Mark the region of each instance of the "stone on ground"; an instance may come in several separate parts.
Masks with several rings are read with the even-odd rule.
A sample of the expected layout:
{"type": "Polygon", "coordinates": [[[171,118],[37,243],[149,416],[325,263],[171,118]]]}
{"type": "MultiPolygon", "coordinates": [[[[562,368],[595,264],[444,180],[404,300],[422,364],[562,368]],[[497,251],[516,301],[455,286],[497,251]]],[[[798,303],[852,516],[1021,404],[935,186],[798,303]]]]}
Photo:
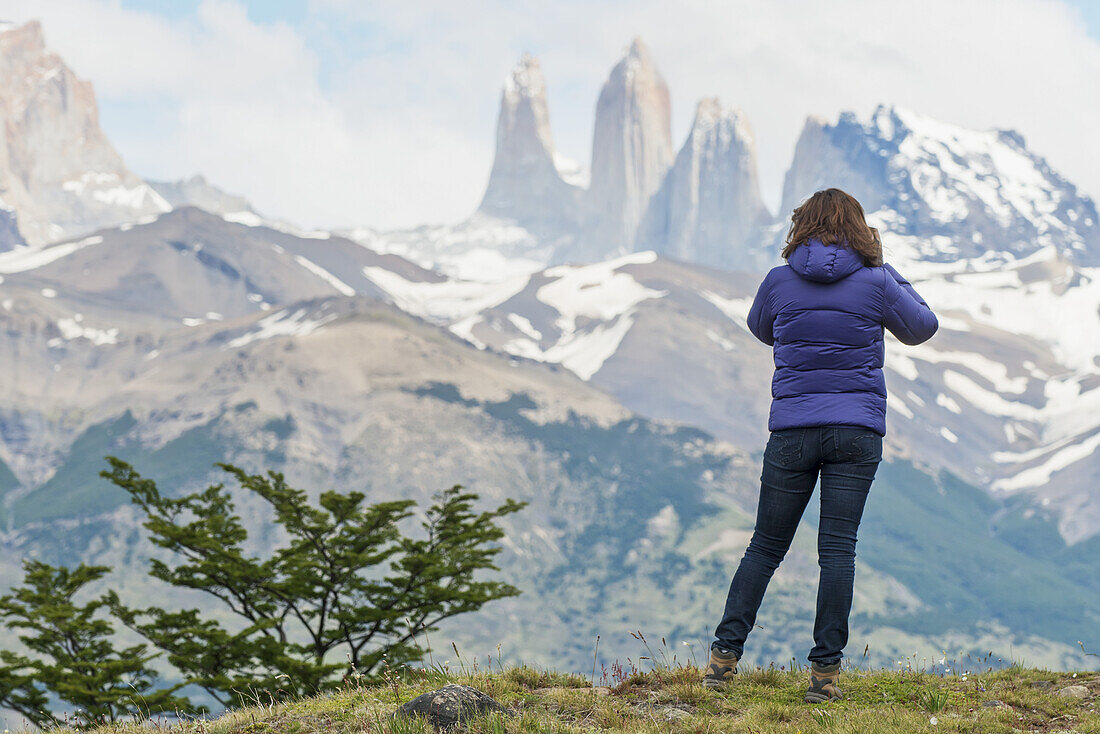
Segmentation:
{"type": "Polygon", "coordinates": [[[1059,690],[1056,695],[1064,697],[1079,698],[1085,698],[1089,696],[1089,689],[1081,685],[1071,685],[1059,690]]]}
{"type": "Polygon", "coordinates": [[[499,712],[507,715],[511,713],[494,699],[481,691],[468,686],[451,684],[437,690],[426,693],[402,705],[399,710],[400,714],[412,716],[424,716],[437,727],[448,727],[491,712],[499,712]]]}

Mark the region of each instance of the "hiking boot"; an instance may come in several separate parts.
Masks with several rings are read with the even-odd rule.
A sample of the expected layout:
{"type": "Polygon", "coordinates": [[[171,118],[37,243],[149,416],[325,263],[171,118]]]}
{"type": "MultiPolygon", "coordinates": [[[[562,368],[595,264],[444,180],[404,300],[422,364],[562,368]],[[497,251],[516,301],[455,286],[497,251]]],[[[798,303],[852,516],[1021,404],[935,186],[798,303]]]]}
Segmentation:
{"type": "Polygon", "coordinates": [[[724,687],[733,680],[739,658],[731,651],[720,648],[712,648],[708,667],[703,680],[703,685],[708,688],[716,689],[724,687]]]}
{"type": "Polygon", "coordinates": [[[843,698],[842,693],[837,685],[839,679],[840,661],[830,666],[822,666],[815,662],[811,664],[810,686],[805,695],[805,703],[821,703],[843,698]]]}

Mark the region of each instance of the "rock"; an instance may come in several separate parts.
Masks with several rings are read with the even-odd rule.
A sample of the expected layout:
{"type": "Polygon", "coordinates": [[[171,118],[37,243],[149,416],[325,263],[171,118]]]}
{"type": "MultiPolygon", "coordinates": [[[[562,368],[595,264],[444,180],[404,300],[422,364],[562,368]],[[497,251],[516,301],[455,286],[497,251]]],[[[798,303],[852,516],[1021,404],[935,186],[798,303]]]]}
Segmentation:
{"type": "Polygon", "coordinates": [[[591,248],[584,259],[596,259],[629,246],[650,198],[660,185],[675,155],[671,139],[669,90],[644,43],[636,38],[625,57],[615,66],[601,90],[597,105],[591,164],[591,181],[588,193],[588,208],[595,221],[588,238],[591,248]]]}
{"type": "Polygon", "coordinates": [[[492,216],[513,219],[525,226],[543,227],[572,221],[579,203],[580,189],[566,182],[559,171],[550,127],[545,82],[538,59],[525,54],[506,80],[502,95],[498,121],[496,151],[488,186],[479,209],[492,216]]]}
{"type": "Polygon", "coordinates": [[[126,166],[101,129],[92,83],[79,78],[58,56],[47,49],[41,25],[37,20],[20,25],[4,24],[0,31],[0,126],[4,149],[0,156],[0,190],[3,194],[3,237],[10,239],[12,222],[17,223],[19,239],[35,246],[169,211],[170,205],[126,166]]]}
{"type": "Polygon", "coordinates": [[[1062,697],[1077,698],[1085,698],[1089,696],[1089,689],[1081,685],[1073,685],[1062,688],[1055,694],[1062,697]]]}
{"type": "Polygon", "coordinates": [[[639,229],[636,249],[653,249],[673,259],[734,270],[745,268],[745,248],[759,244],[759,227],[771,219],[761,199],[758,180],[754,137],[743,114],[711,98],[699,101],[693,126],[670,171],[652,198],[639,229]]]}
{"type": "Polygon", "coordinates": [[[656,708],[654,713],[656,713],[667,721],[673,721],[690,717],[689,713],[681,709],[670,706],[656,708]]]}
{"type": "Polygon", "coordinates": [[[1034,688],[1043,689],[1049,689],[1053,688],[1053,682],[1046,680],[1039,680],[1037,681],[1032,681],[1029,685],[1034,688]]]}
{"type": "Polygon", "coordinates": [[[994,700],[989,700],[982,703],[982,708],[1002,708],[1008,706],[1004,702],[996,699],[992,699],[994,700]]]}
{"type": "Polygon", "coordinates": [[[450,727],[477,716],[492,712],[498,712],[509,716],[513,713],[486,694],[471,687],[451,684],[432,692],[423,694],[401,706],[397,713],[408,716],[424,716],[436,727],[450,727]]]}

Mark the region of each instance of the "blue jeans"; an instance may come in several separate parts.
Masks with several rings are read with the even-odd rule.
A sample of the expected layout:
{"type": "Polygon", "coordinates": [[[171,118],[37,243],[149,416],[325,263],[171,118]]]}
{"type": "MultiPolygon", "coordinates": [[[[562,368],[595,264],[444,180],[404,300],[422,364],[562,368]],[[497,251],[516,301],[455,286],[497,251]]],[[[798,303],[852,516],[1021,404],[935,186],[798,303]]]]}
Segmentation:
{"type": "Polygon", "coordinates": [[[821,481],[821,507],[818,537],[818,559],[820,570],[813,648],[807,658],[824,666],[839,662],[848,639],[848,621],[853,594],[857,532],[872,481],[882,457],[882,436],[862,427],[837,425],[773,431],[764,452],[757,520],[753,536],[731,583],[723,618],[716,630],[713,646],[732,650],[740,659],[746,639],[753,626],[769,581],[788,550],[820,473],[821,481]]]}

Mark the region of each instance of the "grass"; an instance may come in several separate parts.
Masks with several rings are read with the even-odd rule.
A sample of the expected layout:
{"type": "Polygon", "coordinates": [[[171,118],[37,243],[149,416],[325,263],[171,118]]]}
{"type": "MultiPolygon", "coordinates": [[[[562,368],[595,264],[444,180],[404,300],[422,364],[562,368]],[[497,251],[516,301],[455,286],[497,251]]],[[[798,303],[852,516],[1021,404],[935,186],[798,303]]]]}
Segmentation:
{"type": "Polygon", "coordinates": [[[608,687],[593,687],[586,677],[521,667],[484,671],[407,670],[376,685],[351,685],[327,695],[284,702],[257,702],[213,718],[183,722],[145,721],[96,728],[98,734],[145,734],[152,728],[183,734],[295,734],[311,732],[390,734],[432,734],[433,728],[423,720],[392,717],[399,704],[449,683],[466,684],[487,693],[514,712],[513,716],[491,715],[467,723],[456,731],[496,734],[519,733],[576,734],[602,732],[717,734],[731,732],[850,733],[951,732],[986,733],[1033,732],[1100,734],[1100,672],[1076,674],[1015,667],[975,674],[945,676],[913,671],[843,671],[841,681],[846,699],[816,707],[802,702],[808,676],[805,672],[768,668],[742,671],[728,690],[713,692],[700,685],[701,671],[692,665],[644,672],[623,670],[608,687]],[[1090,696],[1083,699],[1056,696],[1056,692],[1069,684],[1088,687],[1090,696]]]}

